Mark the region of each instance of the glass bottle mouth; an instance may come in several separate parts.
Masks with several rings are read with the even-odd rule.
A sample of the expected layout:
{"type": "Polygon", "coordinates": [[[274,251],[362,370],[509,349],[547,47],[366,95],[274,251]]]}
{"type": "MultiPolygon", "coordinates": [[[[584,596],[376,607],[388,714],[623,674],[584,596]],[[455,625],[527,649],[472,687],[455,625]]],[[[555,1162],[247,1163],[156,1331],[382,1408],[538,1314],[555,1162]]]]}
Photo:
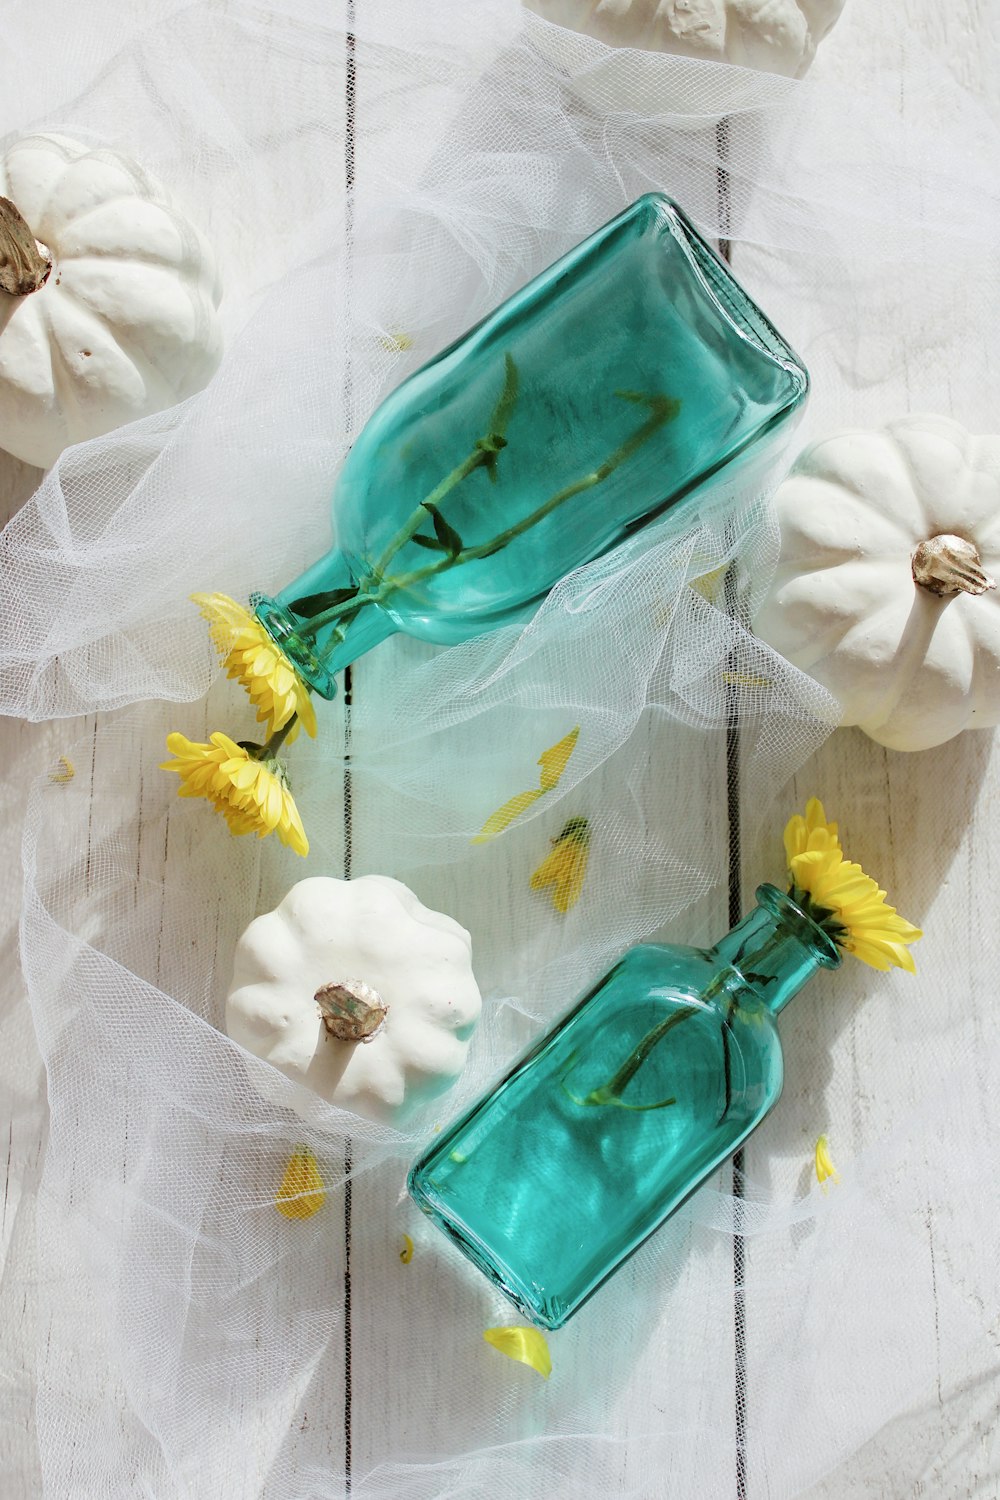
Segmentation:
{"type": "Polygon", "coordinates": [[[271,597],[255,593],[251,598],[251,606],[257,619],[289,661],[296,672],[307,684],[325,698],[331,701],[336,695],[337,689],[334,675],[319,657],[310,642],[298,633],[296,617],[271,597]]]}
{"type": "Polygon", "coordinates": [[[766,882],[759,886],[755,893],[756,902],[780,920],[782,926],[813,952],[817,961],[822,967],[834,969],[840,966],[843,960],[842,950],[830,935],[813,920],[792,898],[789,894],[766,882]]]}

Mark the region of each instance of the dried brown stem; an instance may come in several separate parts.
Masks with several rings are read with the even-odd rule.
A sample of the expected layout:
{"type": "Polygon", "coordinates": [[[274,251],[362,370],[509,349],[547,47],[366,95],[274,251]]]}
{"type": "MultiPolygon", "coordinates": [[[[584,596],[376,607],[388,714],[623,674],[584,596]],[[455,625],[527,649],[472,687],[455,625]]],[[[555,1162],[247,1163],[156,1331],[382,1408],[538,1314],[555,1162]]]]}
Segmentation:
{"type": "Polygon", "coordinates": [[[15,205],[8,198],[0,197],[0,290],[12,296],[19,297],[30,295],[44,285],[52,269],[52,260],[46,247],[36,240],[29,226],[15,205]]]}

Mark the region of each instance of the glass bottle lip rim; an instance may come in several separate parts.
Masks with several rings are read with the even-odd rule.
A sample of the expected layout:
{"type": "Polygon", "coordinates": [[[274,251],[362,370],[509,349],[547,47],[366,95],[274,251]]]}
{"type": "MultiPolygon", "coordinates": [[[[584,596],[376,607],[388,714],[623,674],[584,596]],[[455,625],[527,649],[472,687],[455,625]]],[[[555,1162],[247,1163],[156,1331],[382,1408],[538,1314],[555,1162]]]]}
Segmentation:
{"type": "Polygon", "coordinates": [[[274,598],[256,591],[251,597],[251,606],[256,619],[288,660],[297,674],[323,697],[331,701],[337,693],[336,680],[314,653],[297,635],[295,618],[274,598]]]}
{"type": "Polygon", "coordinates": [[[832,969],[840,967],[843,961],[842,951],[834,939],[817,924],[788,893],[770,883],[762,883],[755,892],[756,901],[777,916],[793,919],[794,925],[806,929],[798,937],[812,948],[820,965],[832,969]]]}

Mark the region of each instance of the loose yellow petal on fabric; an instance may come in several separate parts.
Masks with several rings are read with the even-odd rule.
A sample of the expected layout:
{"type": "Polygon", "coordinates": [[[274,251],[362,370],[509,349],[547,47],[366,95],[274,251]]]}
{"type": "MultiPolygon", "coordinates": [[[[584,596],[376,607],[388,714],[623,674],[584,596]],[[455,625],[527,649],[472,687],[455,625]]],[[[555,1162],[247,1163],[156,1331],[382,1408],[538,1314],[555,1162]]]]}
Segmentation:
{"type": "Polygon", "coordinates": [[[542,1333],[533,1327],[523,1326],[487,1328],[483,1334],[484,1340],[506,1356],[529,1366],[547,1380],[553,1367],[547,1343],[542,1333]]]}
{"type": "Polygon", "coordinates": [[[722,680],[725,685],[747,687],[769,687],[773,685],[773,679],[762,675],[744,672],[727,671],[722,672],[722,680]]]}
{"type": "Polygon", "coordinates": [[[541,770],[540,785],[543,792],[551,791],[556,787],[564,772],[577,743],[581,728],[577,726],[555,744],[543,752],[538,761],[541,770]]]}
{"type": "Polygon", "coordinates": [[[474,845],[486,842],[502,832],[542,796],[556,787],[564,772],[578,740],[581,729],[577,726],[554,745],[543,751],[537,763],[541,767],[540,784],[539,788],[516,794],[491,815],[477,835],[471,841],[474,845]]]}
{"type": "Polygon", "coordinates": [[[410,1236],[404,1233],[403,1238],[404,1243],[402,1248],[399,1253],[399,1258],[403,1264],[409,1264],[413,1258],[414,1250],[414,1245],[410,1236]]]}
{"type": "Polygon", "coordinates": [[[414,341],[411,335],[403,331],[380,334],[378,341],[380,346],[389,353],[406,352],[413,347],[414,341]]]}
{"type": "Polygon", "coordinates": [[[517,794],[491,815],[480,831],[470,842],[477,844],[487,842],[502,832],[536,801],[543,795],[543,790],[538,789],[517,794]]]}
{"type": "Polygon", "coordinates": [[[836,823],[828,823],[822,804],[814,798],[807,804],[805,816],[797,815],[786,824],[784,838],[792,895],[839,946],[876,970],[886,971],[896,966],[915,974],[915,963],[907,947],[923,935],[920,929],[900,916],[886,901],[886,892],[854,862],[847,860],[840,845],[836,823]]]}
{"type": "Polygon", "coordinates": [[[553,848],[531,876],[530,883],[531,890],[540,891],[552,887],[551,897],[555,909],[564,915],[577,903],[581,895],[588,865],[591,839],[588,820],[583,817],[575,817],[567,822],[560,833],[552,842],[553,848]]]}
{"type": "Polygon", "coordinates": [[[815,1148],[815,1169],[818,1182],[825,1187],[827,1183],[831,1181],[835,1184],[840,1183],[840,1178],[829,1151],[828,1138],[824,1135],[820,1135],[817,1140],[815,1148]]]}
{"type": "Polygon", "coordinates": [[[58,784],[68,784],[75,776],[75,767],[72,761],[65,755],[60,755],[58,762],[58,769],[52,770],[49,774],[49,781],[58,784]]]}
{"type": "Polygon", "coordinates": [[[716,602],[723,585],[728,566],[726,563],[706,573],[690,580],[690,587],[710,603],[716,602]]]}
{"type": "Polygon", "coordinates": [[[322,1208],[326,1197],[325,1185],[314,1153],[307,1147],[300,1147],[291,1155],[275,1199],[275,1209],[288,1219],[303,1220],[311,1217],[322,1208]]]}

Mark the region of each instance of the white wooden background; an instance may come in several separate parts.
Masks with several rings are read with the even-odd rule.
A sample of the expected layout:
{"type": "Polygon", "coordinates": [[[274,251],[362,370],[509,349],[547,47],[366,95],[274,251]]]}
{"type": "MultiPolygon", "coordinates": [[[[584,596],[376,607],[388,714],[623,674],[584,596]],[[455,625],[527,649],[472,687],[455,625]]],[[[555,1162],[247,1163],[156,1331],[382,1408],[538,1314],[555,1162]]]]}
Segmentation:
{"type": "MultiPolygon", "coordinates": [[[[850,851],[874,866],[891,891],[906,890],[906,857],[916,817],[937,819],[941,837],[954,851],[951,876],[922,911],[899,905],[929,930],[949,934],[948,944],[924,944],[920,983],[963,994],[974,990],[973,953],[980,947],[983,907],[968,897],[980,877],[988,889],[991,871],[986,812],[1000,796],[1000,755],[991,734],[968,735],[960,746],[911,758],[885,752],[855,731],[838,731],[802,773],[784,801],[794,806],[819,789],[833,806],[864,809],[864,824],[850,851]]],[[[996,1350],[961,1369],[940,1370],[915,1400],[909,1417],[887,1424],[844,1466],[810,1491],[810,1500],[850,1500],[854,1497],[997,1496],[1000,1492],[1000,1444],[996,1436],[1000,1391],[996,1350]]],[[[5,720],[0,726],[3,773],[0,845],[0,1151],[6,1161],[0,1219],[0,1260],[13,1232],[31,1232],[17,1217],[20,1179],[33,1172],[45,1135],[44,1081],[17,964],[20,825],[27,785],[81,733],[80,724],[29,725],[5,720]],[[17,1113],[18,1132],[6,1122],[17,1113]]],[[[815,1136],[815,1098],[795,1086],[821,1049],[845,1087],[838,1094],[853,1101],[841,1118],[824,1120],[842,1158],[891,1125],[918,1098],[922,1080],[886,1067],[875,1051],[862,1007],[832,1035],[821,1010],[793,1007],[783,1022],[787,1064],[780,1130],[761,1130],[747,1151],[752,1172],[792,1182],[802,1173],[802,1144],[815,1136]]],[[[940,51],[963,82],[993,105],[1000,101],[1000,7],[995,0],[893,0],[899,29],[908,28],[940,51]]],[[[733,1338],[712,1375],[735,1393],[739,1368],[744,1369],[748,1392],[746,1411],[738,1412],[733,1398],[730,1429],[718,1442],[717,1495],[762,1500],[768,1491],[740,1472],[735,1434],[754,1419],[754,1291],[769,1274],[762,1250],[751,1240],[745,1249],[743,1300],[734,1293],[734,1267],[720,1262],[710,1284],[692,1289],[693,1297],[719,1296],[733,1303],[733,1338]]],[[[38,1492],[32,1485],[30,1404],[4,1399],[4,1391],[20,1387],[20,1367],[32,1357],[14,1320],[0,1331],[0,1471],[22,1475],[15,1500],[38,1492]]],[[[388,1415],[379,1410],[378,1351],[368,1351],[373,1386],[356,1405],[352,1420],[352,1460],[359,1474],[379,1460],[379,1434],[388,1415]]],[[[848,0],[847,11],[824,47],[845,77],[870,44],[863,13],[879,0],[848,0]]],[[[738,270],[781,328],[787,295],[778,267],[737,254],[738,270]]],[[[36,483],[37,472],[0,457],[0,519],[12,514],[36,483]]],[[[935,1211],[929,1203],[927,1219],[927,1275],[924,1287],[912,1289],[915,1316],[935,1318],[934,1244],[935,1211]]],[[[886,332],[901,354],[921,337],[920,307],[894,311],[886,332]]],[[[364,849],[364,805],[355,803],[352,818],[356,847],[364,849]]],[[[364,663],[354,673],[354,693],[366,692],[376,669],[364,663]]],[[[99,757],[106,728],[98,719],[84,726],[99,757]]],[[[712,804],[725,808],[724,760],[720,757],[712,804]]],[[[748,896],[761,862],[744,849],[748,896]]],[[[809,313],[796,304],[793,317],[798,330],[809,313]]],[[[985,337],[970,317],[969,340],[985,337]]],[[[343,1460],[342,1434],[336,1434],[336,1463],[343,1460]]],[[[908,409],[904,378],[899,410],[908,409]]],[[[653,743],[651,755],[671,752],[653,743]]],[[[727,914],[721,897],[719,927],[727,914]]]]}

